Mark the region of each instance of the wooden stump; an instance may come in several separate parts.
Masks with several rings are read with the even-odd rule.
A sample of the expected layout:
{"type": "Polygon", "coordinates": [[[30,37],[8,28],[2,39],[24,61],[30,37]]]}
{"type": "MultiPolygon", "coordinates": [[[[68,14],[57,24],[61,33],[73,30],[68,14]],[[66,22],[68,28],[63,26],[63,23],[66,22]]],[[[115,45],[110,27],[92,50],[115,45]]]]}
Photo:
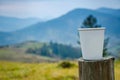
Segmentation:
{"type": "Polygon", "coordinates": [[[80,58],[78,62],[79,66],[79,80],[114,80],[114,58],[112,57],[105,57],[101,60],[92,60],[88,61],[90,60],[85,60],[81,58],[80,58]]]}

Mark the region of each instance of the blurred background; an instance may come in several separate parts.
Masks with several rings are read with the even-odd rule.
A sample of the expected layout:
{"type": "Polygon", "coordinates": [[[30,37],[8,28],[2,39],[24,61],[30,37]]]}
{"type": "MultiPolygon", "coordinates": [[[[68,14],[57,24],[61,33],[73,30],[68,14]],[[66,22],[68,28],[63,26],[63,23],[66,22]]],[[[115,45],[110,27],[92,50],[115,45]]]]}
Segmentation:
{"type": "MultiPolygon", "coordinates": [[[[37,77],[39,78],[34,80],[76,80],[78,79],[77,72],[77,65],[75,61],[76,60],[82,56],[81,51],[80,45],[79,43],[78,28],[82,27],[84,20],[90,15],[95,16],[93,17],[97,19],[97,24],[101,26],[106,28],[105,38],[106,38],[105,44],[106,56],[111,55],[115,57],[118,60],[116,64],[117,68],[115,69],[119,71],[118,68],[120,68],[119,62],[120,56],[120,0],[66,0],[0,0],[0,62],[1,66],[0,71],[0,79],[3,80],[25,80],[29,79],[33,80],[36,76],[37,77]],[[75,66],[71,69],[68,70],[63,70],[64,73],[62,73],[62,69],[54,66],[59,65],[59,61],[60,62],[64,60],[69,60],[68,63],[66,64],[73,65],[75,66]],[[41,66],[45,66],[42,68],[46,69],[46,72],[42,71],[41,66]],[[52,72],[52,68],[51,69],[52,66],[55,72],[52,72]],[[71,70],[71,74],[67,71],[71,70]],[[37,72],[37,68],[40,71],[40,72],[37,72]],[[41,71],[45,74],[40,74],[41,71]],[[33,75],[30,73],[32,73],[35,75],[31,76],[29,75],[33,75]],[[62,74],[67,73],[66,74],[66,76],[62,74]],[[25,64],[27,63],[32,63],[30,64],[25,64]],[[41,63],[39,64],[35,65],[37,64],[35,63],[41,63]],[[75,72],[72,74],[73,70],[75,72]],[[47,77],[45,79],[45,76],[49,76],[47,77]],[[58,64],[56,63],[53,62],[58,62],[58,64]],[[39,74],[42,76],[37,75],[39,74]],[[25,63],[20,63],[23,62],[25,63]],[[44,67],[47,66],[49,67],[44,67]]],[[[116,72],[117,76],[120,74],[119,72],[116,72]]],[[[115,79],[118,80],[118,77],[115,79]]]]}

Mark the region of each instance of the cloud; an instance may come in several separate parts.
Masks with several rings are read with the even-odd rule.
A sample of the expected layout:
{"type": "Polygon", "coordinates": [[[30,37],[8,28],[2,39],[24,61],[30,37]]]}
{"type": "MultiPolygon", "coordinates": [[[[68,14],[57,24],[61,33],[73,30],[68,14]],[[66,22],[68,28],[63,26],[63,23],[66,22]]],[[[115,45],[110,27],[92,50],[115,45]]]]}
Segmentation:
{"type": "Polygon", "coordinates": [[[46,18],[54,18],[64,14],[76,8],[83,8],[94,9],[102,7],[115,8],[120,8],[120,0],[0,0],[0,15],[10,16],[17,17],[25,18],[26,17],[31,17],[46,18]]]}
{"type": "Polygon", "coordinates": [[[46,18],[50,18],[57,17],[63,14],[64,14],[72,9],[71,7],[74,7],[72,6],[76,4],[64,2],[60,2],[52,1],[54,2],[50,1],[52,2],[46,1],[47,2],[43,1],[41,2],[29,2],[25,3],[21,2],[23,3],[17,3],[19,2],[15,3],[16,2],[2,5],[0,5],[0,13],[1,11],[0,15],[5,15],[9,16],[10,15],[15,17],[19,16],[17,17],[23,17],[21,18],[27,17],[31,17],[29,16],[33,17],[46,18]]]}
{"type": "Polygon", "coordinates": [[[10,3],[23,2],[37,2],[46,1],[50,1],[48,2],[53,1],[60,1],[58,0],[0,0],[0,3],[10,3]]]}

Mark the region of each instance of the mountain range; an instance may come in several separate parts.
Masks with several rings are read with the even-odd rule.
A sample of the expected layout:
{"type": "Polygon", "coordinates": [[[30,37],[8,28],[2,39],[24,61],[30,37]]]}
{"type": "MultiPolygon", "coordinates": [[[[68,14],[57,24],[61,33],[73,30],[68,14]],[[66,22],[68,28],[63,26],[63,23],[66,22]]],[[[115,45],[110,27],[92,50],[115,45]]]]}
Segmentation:
{"type": "Polygon", "coordinates": [[[43,21],[41,19],[35,18],[20,18],[10,17],[4,16],[0,16],[0,31],[9,32],[21,29],[29,26],[38,22],[43,21]]]}
{"type": "Polygon", "coordinates": [[[100,8],[96,10],[103,13],[114,15],[112,16],[120,17],[120,13],[119,15],[120,11],[120,9],[116,9],[106,8],[102,7],[104,8],[100,8]]]}
{"type": "MultiPolygon", "coordinates": [[[[106,28],[106,36],[111,38],[111,42],[115,42],[118,41],[119,43],[120,33],[120,26],[119,28],[120,22],[120,9],[114,9],[104,8],[100,8],[95,10],[87,9],[83,9],[79,8],[81,9],[75,9],[59,17],[48,21],[42,22],[37,22],[33,24],[26,27],[22,27],[22,29],[17,30],[9,32],[0,31],[0,45],[5,45],[18,43],[29,40],[34,40],[43,42],[47,42],[51,41],[56,42],[67,44],[77,45],[77,40],[79,40],[78,35],[77,36],[78,31],[77,31],[80,26],[81,28],[82,23],[87,16],[92,15],[97,18],[98,22],[101,26],[106,28]]],[[[13,27],[18,27],[14,25],[13,27]]],[[[12,23],[11,21],[10,23],[12,23]]],[[[1,27],[1,23],[0,25],[1,27]]],[[[24,25],[23,23],[22,25],[24,25]]]]}

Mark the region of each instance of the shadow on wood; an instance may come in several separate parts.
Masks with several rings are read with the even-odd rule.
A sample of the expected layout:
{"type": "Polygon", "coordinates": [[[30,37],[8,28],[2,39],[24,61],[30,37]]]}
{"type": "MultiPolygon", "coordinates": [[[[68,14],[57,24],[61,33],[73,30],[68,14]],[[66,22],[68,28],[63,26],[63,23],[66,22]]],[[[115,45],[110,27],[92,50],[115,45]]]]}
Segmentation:
{"type": "Polygon", "coordinates": [[[90,60],[85,60],[81,58],[78,60],[79,68],[79,80],[114,80],[114,58],[112,57],[105,57],[101,60],[92,60],[88,61],[90,60]]]}

